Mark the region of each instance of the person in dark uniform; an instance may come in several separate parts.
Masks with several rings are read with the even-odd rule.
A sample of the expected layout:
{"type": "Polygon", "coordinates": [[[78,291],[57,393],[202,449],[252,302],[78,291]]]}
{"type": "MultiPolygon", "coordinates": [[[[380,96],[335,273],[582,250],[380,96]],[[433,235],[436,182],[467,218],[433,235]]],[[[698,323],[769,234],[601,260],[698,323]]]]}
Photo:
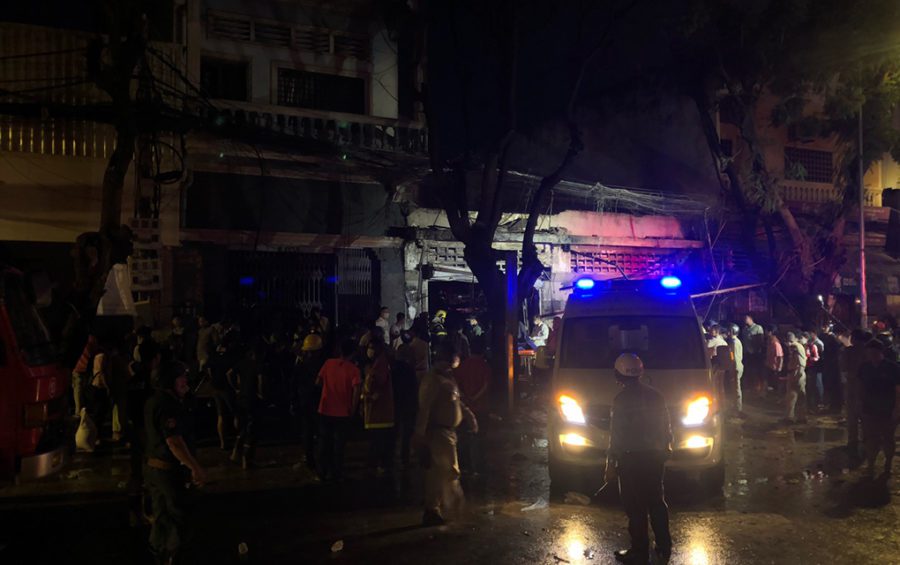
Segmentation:
{"type": "Polygon", "coordinates": [[[672,436],[670,419],[664,398],[657,390],[641,382],[643,364],[639,357],[631,353],[622,353],[615,362],[616,379],[624,388],[614,399],[611,418],[610,439],[605,477],[607,483],[618,479],[621,499],[628,518],[631,548],[615,552],[615,558],[620,562],[647,564],[649,559],[648,515],[656,540],[656,552],[661,562],[667,563],[671,554],[672,542],[669,529],[668,509],[664,497],[663,486],[664,464],[671,451],[672,436]]]}
{"type": "Polygon", "coordinates": [[[185,436],[185,430],[190,428],[182,402],[190,390],[186,368],[182,363],[168,361],[159,368],[159,390],[146,402],[145,409],[147,461],[144,471],[144,481],[151,497],[153,519],[150,534],[149,544],[159,563],[170,564],[178,553],[183,549],[186,539],[186,528],[189,522],[186,512],[186,492],[183,466],[189,470],[193,484],[201,486],[206,482],[206,472],[193,455],[185,436]]]}
{"type": "Polygon", "coordinates": [[[886,346],[880,341],[875,339],[866,344],[866,361],[860,366],[858,377],[861,395],[861,412],[866,455],[865,473],[870,476],[874,475],[875,462],[879,451],[884,452],[884,479],[892,474],[892,465],[896,444],[895,437],[900,414],[896,400],[900,394],[900,365],[886,358],[886,346]]]}
{"type": "Polygon", "coordinates": [[[296,356],[293,368],[293,379],[295,391],[297,395],[296,417],[299,425],[304,452],[304,460],[307,467],[311,470],[316,471],[316,434],[318,423],[318,407],[321,396],[321,389],[317,384],[318,376],[325,362],[322,337],[317,334],[309,334],[304,339],[299,352],[296,356]]]}
{"type": "Polygon", "coordinates": [[[243,469],[247,469],[253,465],[253,459],[255,451],[256,427],[259,422],[259,411],[262,401],[262,367],[259,361],[261,356],[257,346],[248,348],[243,358],[230,373],[231,382],[237,392],[236,414],[239,432],[230,459],[235,462],[240,461],[243,469]]]}

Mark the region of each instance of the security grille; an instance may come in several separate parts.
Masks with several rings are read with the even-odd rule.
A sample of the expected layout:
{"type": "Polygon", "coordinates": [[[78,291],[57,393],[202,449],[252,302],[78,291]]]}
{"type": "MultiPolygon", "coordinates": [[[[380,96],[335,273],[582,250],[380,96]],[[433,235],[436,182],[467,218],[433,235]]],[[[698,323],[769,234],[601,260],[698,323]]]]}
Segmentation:
{"type": "Polygon", "coordinates": [[[339,251],[337,255],[337,285],[338,293],[342,295],[349,295],[366,296],[372,294],[372,262],[365,250],[351,249],[339,251]]]}
{"type": "Polygon", "coordinates": [[[429,246],[426,253],[426,262],[445,267],[451,267],[464,269],[468,268],[464,256],[464,250],[462,247],[442,246],[429,246]]]}
{"type": "Polygon", "coordinates": [[[281,68],[278,71],[278,104],[313,109],[360,114],[365,114],[365,81],[360,78],[340,76],[281,68]]]}
{"type": "Polygon", "coordinates": [[[333,287],[330,287],[334,266],[333,255],[283,252],[232,251],[229,258],[230,279],[240,303],[246,306],[255,304],[307,311],[314,307],[324,308],[333,303],[333,287]]]}
{"type": "Polygon", "coordinates": [[[672,254],[654,253],[639,253],[620,251],[604,251],[587,253],[572,251],[570,257],[570,267],[574,273],[588,273],[608,276],[613,278],[621,277],[623,271],[627,276],[647,277],[655,277],[670,273],[675,266],[675,258],[672,254]]]}
{"type": "Polygon", "coordinates": [[[793,147],[785,147],[784,154],[786,175],[789,179],[821,183],[833,183],[834,177],[833,152],[793,147]]]}

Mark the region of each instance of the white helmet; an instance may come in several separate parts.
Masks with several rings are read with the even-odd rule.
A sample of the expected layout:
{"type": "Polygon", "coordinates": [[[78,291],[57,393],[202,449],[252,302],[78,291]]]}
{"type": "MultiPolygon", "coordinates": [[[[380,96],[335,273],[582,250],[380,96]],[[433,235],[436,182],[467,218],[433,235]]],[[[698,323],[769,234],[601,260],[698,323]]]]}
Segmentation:
{"type": "Polygon", "coordinates": [[[616,360],[614,366],[616,372],[622,376],[638,378],[642,376],[644,369],[642,361],[635,353],[622,353],[616,360]]]}

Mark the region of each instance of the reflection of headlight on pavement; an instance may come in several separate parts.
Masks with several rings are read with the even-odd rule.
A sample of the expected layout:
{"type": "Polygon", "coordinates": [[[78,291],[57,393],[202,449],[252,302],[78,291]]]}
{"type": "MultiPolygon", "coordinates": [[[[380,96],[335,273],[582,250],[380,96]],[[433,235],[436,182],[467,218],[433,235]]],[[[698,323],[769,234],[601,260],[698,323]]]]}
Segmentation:
{"type": "Polygon", "coordinates": [[[559,436],[560,442],[561,444],[565,445],[583,447],[592,446],[593,442],[581,435],[576,433],[567,433],[559,436]]]}
{"type": "Polygon", "coordinates": [[[709,565],[710,562],[708,553],[705,546],[701,544],[692,544],[689,550],[689,554],[687,562],[690,565],[709,565]]]}
{"type": "Polygon", "coordinates": [[[700,449],[710,447],[713,445],[714,440],[712,437],[708,437],[697,435],[693,435],[680,443],[679,447],[683,449],[700,449]]]}
{"type": "Polygon", "coordinates": [[[685,415],[682,419],[683,425],[688,427],[699,426],[705,422],[710,412],[711,404],[710,398],[706,396],[699,396],[688,403],[686,408],[685,415]]]}
{"type": "Polygon", "coordinates": [[[568,559],[572,562],[576,562],[581,560],[584,558],[585,548],[585,544],[579,539],[571,539],[566,541],[566,551],[568,555],[568,559]]]}
{"type": "Polygon", "coordinates": [[[558,398],[560,410],[563,420],[569,423],[578,424],[585,424],[586,422],[582,409],[575,399],[567,395],[563,395],[558,398]]]}

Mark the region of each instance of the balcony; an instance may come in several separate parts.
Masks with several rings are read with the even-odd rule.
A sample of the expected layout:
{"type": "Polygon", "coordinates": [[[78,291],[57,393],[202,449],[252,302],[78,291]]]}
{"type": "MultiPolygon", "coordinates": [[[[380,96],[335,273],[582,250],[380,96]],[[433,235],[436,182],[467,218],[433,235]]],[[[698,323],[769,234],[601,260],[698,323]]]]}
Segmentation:
{"type": "Polygon", "coordinates": [[[221,100],[212,100],[221,115],[225,116],[237,125],[250,126],[289,136],[332,143],[339,146],[422,156],[427,155],[427,131],[424,124],[403,120],[269,105],[221,100]]]}

